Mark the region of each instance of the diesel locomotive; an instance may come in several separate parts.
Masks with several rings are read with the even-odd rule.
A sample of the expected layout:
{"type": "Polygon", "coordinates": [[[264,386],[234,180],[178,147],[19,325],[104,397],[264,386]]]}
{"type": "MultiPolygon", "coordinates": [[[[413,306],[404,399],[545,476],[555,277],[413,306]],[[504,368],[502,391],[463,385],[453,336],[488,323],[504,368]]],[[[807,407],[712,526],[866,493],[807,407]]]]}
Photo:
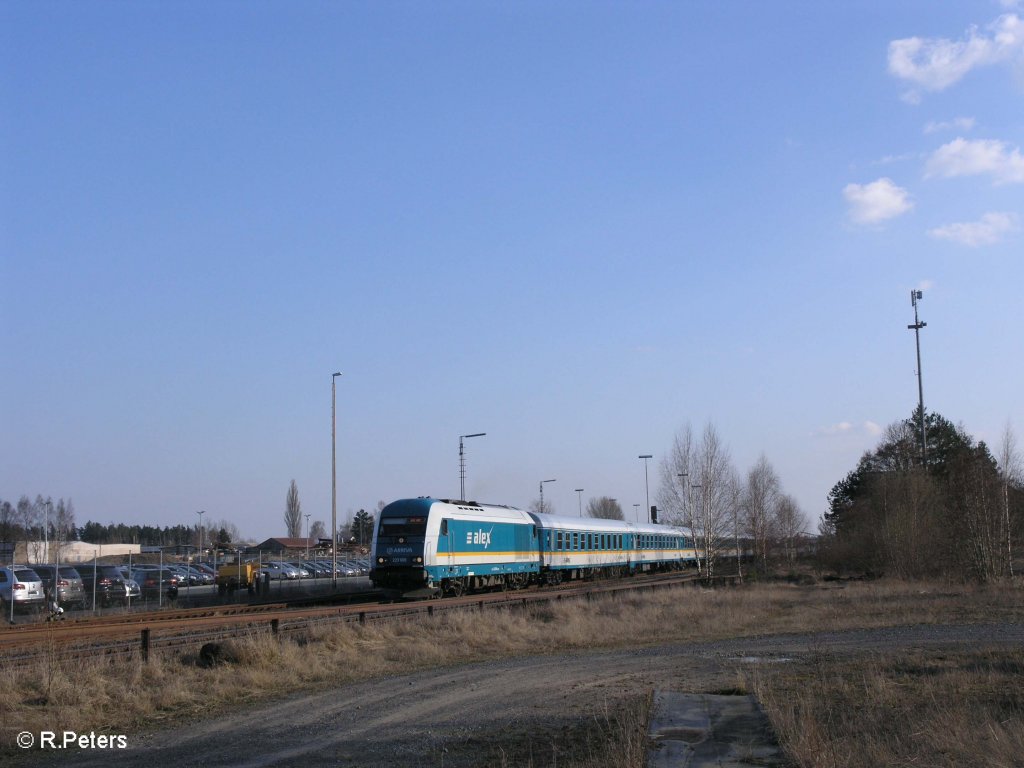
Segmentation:
{"type": "Polygon", "coordinates": [[[383,508],[375,522],[369,578],[376,587],[408,596],[457,596],[467,592],[495,588],[515,589],[534,584],[556,584],[566,580],[631,574],[639,571],[674,570],[697,564],[697,556],[691,531],[675,526],[532,513],[508,506],[422,497],[395,501],[383,508]]]}

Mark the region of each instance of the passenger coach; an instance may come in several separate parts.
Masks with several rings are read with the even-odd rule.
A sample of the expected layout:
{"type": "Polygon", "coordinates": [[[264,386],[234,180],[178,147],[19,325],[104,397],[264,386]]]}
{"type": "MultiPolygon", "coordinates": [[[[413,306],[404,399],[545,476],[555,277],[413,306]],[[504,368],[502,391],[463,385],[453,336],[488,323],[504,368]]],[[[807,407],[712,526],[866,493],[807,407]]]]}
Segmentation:
{"type": "Polygon", "coordinates": [[[511,507],[423,497],[396,501],[383,508],[375,524],[369,579],[378,587],[398,591],[407,596],[452,595],[491,587],[520,588],[532,583],[558,583],[564,580],[605,575],[624,575],[640,571],[678,569],[697,560],[689,530],[656,524],[635,524],[615,520],[539,515],[511,507]]]}

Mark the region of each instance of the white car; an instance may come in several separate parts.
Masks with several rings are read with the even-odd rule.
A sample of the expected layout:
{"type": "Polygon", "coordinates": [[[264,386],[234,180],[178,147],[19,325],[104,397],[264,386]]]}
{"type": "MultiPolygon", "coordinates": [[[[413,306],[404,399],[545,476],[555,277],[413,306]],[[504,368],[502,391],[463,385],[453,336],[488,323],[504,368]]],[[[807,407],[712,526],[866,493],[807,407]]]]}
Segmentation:
{"type": "Polygon", "coordinates": [[[268,574],[271,579],[285,579],[290,580],[299,579],[301,574],[298,569],[288,563],[281,561],[269,561],[262,566],[261,574],[268,574]]]}
{"type": "Polygon", "coordinates": [[[20,609],[31,610],[36,610],[43,607],[45,601],[43,583],[39,575],[28,566],[18,565],[0,568],[0,618],[9,613],[12,604],[20,609]]]}

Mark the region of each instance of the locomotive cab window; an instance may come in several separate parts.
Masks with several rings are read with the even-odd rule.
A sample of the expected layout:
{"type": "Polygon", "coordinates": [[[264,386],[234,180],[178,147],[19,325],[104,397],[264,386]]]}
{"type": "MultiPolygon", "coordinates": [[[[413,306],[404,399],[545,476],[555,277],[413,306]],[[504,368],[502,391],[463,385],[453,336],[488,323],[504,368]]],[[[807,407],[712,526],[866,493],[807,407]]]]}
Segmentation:
{"type": "Polygon", "coordinates": [[[412,517],[398,517],[390,518],[386,517],[381,519],[379,534],[383,537],[414,536],[421,536],[425,534],[427,519],[425,516],[416,516],[412,517]]]}

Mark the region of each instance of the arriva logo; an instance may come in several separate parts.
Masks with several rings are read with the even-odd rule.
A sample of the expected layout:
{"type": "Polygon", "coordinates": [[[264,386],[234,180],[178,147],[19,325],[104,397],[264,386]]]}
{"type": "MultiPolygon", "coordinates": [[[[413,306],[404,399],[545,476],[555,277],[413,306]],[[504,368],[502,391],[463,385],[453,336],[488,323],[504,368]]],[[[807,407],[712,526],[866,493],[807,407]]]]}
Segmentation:
{"type": "Polygon", "coordinates": [[[488,548],[491,542],[493,528],[489,531],[480,530],[476,531],[467,531],[467,544],[482,545],[486,549],[488,548]]]}

